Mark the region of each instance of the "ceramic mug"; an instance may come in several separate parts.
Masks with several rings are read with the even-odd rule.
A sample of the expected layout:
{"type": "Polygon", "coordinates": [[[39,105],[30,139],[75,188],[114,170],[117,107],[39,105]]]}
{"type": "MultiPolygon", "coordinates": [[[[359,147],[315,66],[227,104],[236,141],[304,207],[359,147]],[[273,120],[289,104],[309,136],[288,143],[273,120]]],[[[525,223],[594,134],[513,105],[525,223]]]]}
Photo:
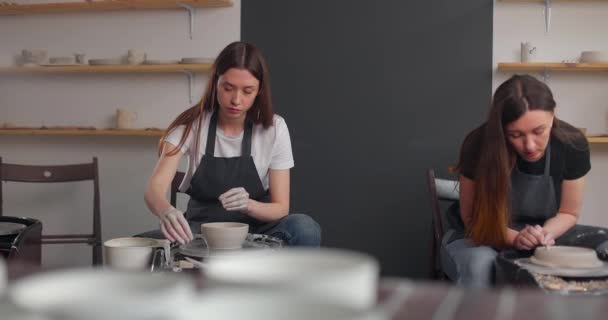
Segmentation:
{"type": "Polygon", "coordinates": [[[131,129],[133,126],[133,122],[137,119],[137,115],[135,112],[131,112],[124,109],[117,109],[116,116],[116,127],[119,129],[131,129]]]}
{"type": "Polygon", "coordinates": [[[529,42],[522,42],[521,45],[521,62],[524,63],[532,62],[536,59],[537,48],[534,46],[529,42]]]}

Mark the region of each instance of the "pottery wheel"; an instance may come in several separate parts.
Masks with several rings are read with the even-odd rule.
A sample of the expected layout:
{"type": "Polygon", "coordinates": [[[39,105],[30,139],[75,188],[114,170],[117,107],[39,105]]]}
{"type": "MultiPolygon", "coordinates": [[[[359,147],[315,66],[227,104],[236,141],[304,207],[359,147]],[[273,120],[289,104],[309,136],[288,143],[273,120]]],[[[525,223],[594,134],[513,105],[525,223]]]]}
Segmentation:
{"type": "Polygon", "coordinates": [[[552,267],[540,265],[533,262],[528,258],[523,258],[513,261],[518,265],[523,268],[535,273],[539,274],[566,277],[583,278],[608,277],[608,263],[602,262],[602,266],[595,268],[574,268],[552,267]]]}
{"type": "Polygon", "coordinates": [[[194,236],[194,240],[189,243],[184,245],[180,245],[176,252],[187,256],[199,258],[206,258],[236,254],[244,250],[251,251],[258,251],[262,253],[268,252],[279,249],[283,246],[283,241],[277,238],[264,235],[254,234],[249,234],[243,243],[243,247],[240,249],[209,249],[206,242],[199,233],[194,236]]]}
{"type": "Polygon", "coordinates": [[[20,223],[8,222],[0,222],[0,236],[6,235],[10,235],[19,233],[20,231],[26,227],[26,225],[20,223]]]}

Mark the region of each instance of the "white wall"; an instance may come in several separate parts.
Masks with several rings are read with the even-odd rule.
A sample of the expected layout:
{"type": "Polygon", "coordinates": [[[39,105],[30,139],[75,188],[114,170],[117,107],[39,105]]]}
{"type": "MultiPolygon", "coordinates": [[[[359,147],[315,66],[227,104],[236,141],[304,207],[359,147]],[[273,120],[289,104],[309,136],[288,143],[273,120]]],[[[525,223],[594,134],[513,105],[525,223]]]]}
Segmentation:
{"type": "MultiPolygon", "coordinates": [[[[188,39],[188,14],[183,10],[129,11],[103,13],[55,14],[0,17],[0,63],[7,64],[25,48],[40,48],[48,50],[50,56],[70,55],[76,52],[85,52],[88,58],[108,58],[123,55],[131,48],[145,50],[151,59],[168,59],[194,56],[215,57],[225,45],[240,38],[240,0],[236,0],[233,7],[214,9],[198,9],[195,21],[195,32],[193,40],[188,39]]],[[[189,107],[187,80],[183,74],[78,74],[12,75],[0,74],[0,125],[6,121],[19,126],[86,126],[111,127],[116,108],[123,107],[138,113],[136,127],[153,127],[166,128],[177,114],[189,107]]],[[[99,161],[103,239],[127,236],[157,227],[157,222],[147,211],[143,202],[144,185],[156,161],[156,138],[148,137],[0,136],[0,154],[4,162],[28,164],[65,164],[91,161],[92,156],[97,156],[99,161]]],[[[11,183],[4,185],[4,211],[6,215],[34,217],[43,220],[45,233],[62,233],[89,229],[91,224],[92,204],[92,184],[84,183],[37,186],[11,183]]],[[[44,246],[44,263],[48,265],[69,264],[90,264],[90,251],[87,245],[44,246]]],[[[195,89],[195,101],[199,100],[207,78],[206,74],[198,74],[195,89]]],[[[13,0],[19,4],[26,1],[13,0]]]]}
{"type": "MultiPolygon", "coordinates": [[[[543,6],[539,3],[507,3],[496,0],[494,15],[494,47],[493,59],[495,68],[498,62],[519,62],[520,42],[531,41],[538,49],[536,60],[540,62],[557,62],[578,59],[582,50],[608,50],[606,35],[608,31],[608,3],[604,2],[582,1],[576,2],[553,2],[550,33],[545,33],[543,6]]],[[[598,133],[608,133],[608,73],[560,73],[552,72],[547,83],[551,87],[558,105],[557,115],[566,121],[578,127],[587,127],[589,134],[598,133]]],[[[592,170],[588,175],[586,190],[580,223],[608,226],[608,216],[605,212],[606,176],[608,172],[608,144],[592,144],[591,149],[592,170]]],[[[495,71],[493,85],[494,89],[510,75],[495,71]]],[[[533,75],[540,77],[538,73],[533,75]]]]}

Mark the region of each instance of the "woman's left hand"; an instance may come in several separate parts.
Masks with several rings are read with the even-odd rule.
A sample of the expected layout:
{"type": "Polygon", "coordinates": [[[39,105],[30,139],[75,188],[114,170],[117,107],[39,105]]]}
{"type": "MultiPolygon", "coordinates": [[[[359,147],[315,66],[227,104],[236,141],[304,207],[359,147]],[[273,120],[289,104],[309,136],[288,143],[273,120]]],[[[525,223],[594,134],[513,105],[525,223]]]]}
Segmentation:
{"type": "Polygon", "coordinates": [[[237,188],[233,188],[224,193],[220,195],[219,199],[225,209],[229,211],[238,211],[247,212],[249,208],[249,195],[247,191],[242,186],[237,188]]]}

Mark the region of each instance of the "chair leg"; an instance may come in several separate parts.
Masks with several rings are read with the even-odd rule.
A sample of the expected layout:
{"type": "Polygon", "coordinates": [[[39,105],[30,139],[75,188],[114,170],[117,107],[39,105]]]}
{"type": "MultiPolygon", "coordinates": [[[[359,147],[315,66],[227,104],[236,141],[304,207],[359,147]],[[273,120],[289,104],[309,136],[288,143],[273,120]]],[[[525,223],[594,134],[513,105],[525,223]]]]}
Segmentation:
{"type": "Polygon", "coordinates": [[[101,265],[103,264],[102,251],[102,247],[100,243],[97,243],[93,244],[93,250],[92,248],[93,254],[92,261],[93,265],[101,265]]]}

